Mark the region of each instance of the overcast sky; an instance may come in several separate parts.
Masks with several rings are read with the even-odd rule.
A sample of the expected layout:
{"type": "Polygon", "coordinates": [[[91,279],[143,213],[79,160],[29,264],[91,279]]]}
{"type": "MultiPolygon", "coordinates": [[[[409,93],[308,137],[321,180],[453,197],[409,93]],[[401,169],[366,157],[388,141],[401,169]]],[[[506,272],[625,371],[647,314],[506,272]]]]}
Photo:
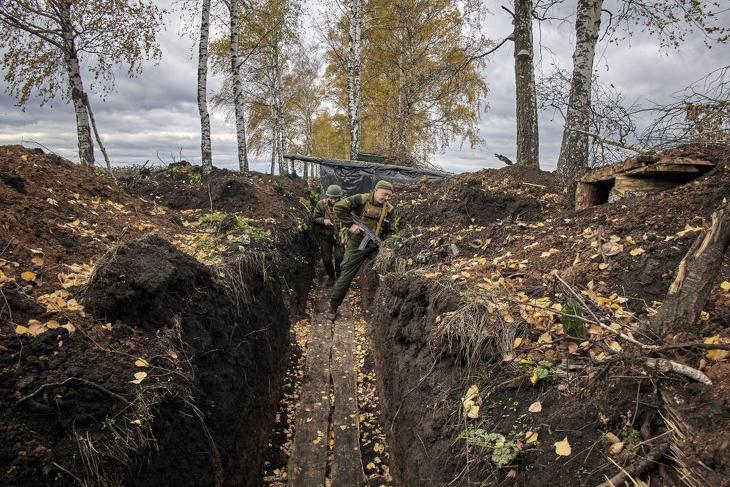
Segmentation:
{"type": "MultiPolygon", "coordinates": [[[[91,94],[97,124],[112,160],[117,163],[159,162],[158,157],[169,163],[181,156],[194,163],[200,163],[199,122],[196,99],[197,64],[193,40],[179,36],[180,22],[174,13],[166,18],[167,29],[158,35],[163,59],[158,65],[147,64],[141,76],[133,79],[117,76],[116,91],[103,102],[91,94]]],[[[690,36],[679,50],[662,51],[657,40],[638,33],[629,41],[617,45],[600,42],[594,67],[601,82],[613,84],[631,102],[661,101],[712,70],[730,63],[727,46],[706,49],[701,35],[690,36]]],[[[479,120],[480,133],[485,143],[473,149],[456,141],[445,152],[434,155],[434,161],[447,171],[460,172],[503,166],[492,155],[498,153],[514,158],[515,128],[514,71],[512,45],[507,45],[492,55],[483,73],[490,91],[485,101],[488,107],[479,120]]],[[[23,144],[35,148],[34,140],[68,159],[78,161],[78,154],[73,109],[58,100],[42,107],[33,99],[22,111],[6,93],[4,81],[0,78],[0,144],[23,144]]],[[[571,70],[574,36],[572,18],[567,23],[535,25],[536,55],[536,74],[551,72],[554,65],[571,70]],[[536,47],[539,40],[543,48],[536,47]]],[[[237,168],[234,125],[224,114],[211,110],[214,165],[221,167],[237,168]]],[[[540,159],[542,169],[551,170],[555,168],[562,132],[562,120],[558,114],[540,113],[540,159]]],[[[493,13],[486,19],[485,32],[497,42],[508,35],[512,28],[508,15],[498,7],[504,3],[487,0],[493,13]]],[[[316,15],[316,2],[304,2],[306,15],[316,15]]],[[[268,169],[268,161],[254,161],[253,169],[264,171],[268,169]]],[[[212,79],[208,84],[212,90],[220,85],[220,80],[212,79]]],[[[103,162],[97,150],[97,160],[103,162]]],[[[166,7],[169,1],[160,1],[166,7]]]]}

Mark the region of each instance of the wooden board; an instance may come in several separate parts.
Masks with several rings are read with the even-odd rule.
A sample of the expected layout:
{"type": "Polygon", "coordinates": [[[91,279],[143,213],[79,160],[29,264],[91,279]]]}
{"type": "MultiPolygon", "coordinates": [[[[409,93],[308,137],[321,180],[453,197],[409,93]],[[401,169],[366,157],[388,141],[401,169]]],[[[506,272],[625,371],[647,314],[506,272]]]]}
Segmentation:
{"type": "Polygon", "coordinates": [[[590,182],[607,181],[613,179],[618,174],[631,170],[646,166],[648,163],[638,158],[630,158],[623,162],[590,170],[578,179],[581,182],[590,182]]]}
{"type": "Polygon", "coordinates": [[[615,184],[613,191],[619,195],[622,195],[627,192],[644,192],[648,193],[652,192],[656,192],[672,188],[680,184],[680,183],[665,179],[647,178],[640,178],[624,175],[616,176],[615,184]]]}
{"type": "Polygon", "coordinates": [[[331,474],[331,487],[358,487],[366,484],[359,443],[359,409],[357,399],[357,376],[354,349],[354,324],[349,300],[342,304],[347,305],[335,325],[330,368],[332,378],[335,403],[332,419],[332,426],[334,434],[334,444],[331,474]]]}
{"type": "Polygon", "coordinates": [[[317,306],[311,322],[309,337],[307,342],[305,371],[300,398],[296,411],[295,430],[291,456],[288,463],[288,485],[295,487],[324,487],[326,474],[329,418],[330,412],[330,360],[332,340],[332,324],[326,317],[326,306],[321,304],[329,302],[329,289],[325,286],[320,286],[317,298],[317,306]]]}
{"type": "Polygon", "coordinates": [[[695,167],[691,165],[679,164],[655,164],[625,172],[622,174],[628,176],[649,175],[668,175],[666,176],[681,174],[699,173],[699,170],[695,167]]]}

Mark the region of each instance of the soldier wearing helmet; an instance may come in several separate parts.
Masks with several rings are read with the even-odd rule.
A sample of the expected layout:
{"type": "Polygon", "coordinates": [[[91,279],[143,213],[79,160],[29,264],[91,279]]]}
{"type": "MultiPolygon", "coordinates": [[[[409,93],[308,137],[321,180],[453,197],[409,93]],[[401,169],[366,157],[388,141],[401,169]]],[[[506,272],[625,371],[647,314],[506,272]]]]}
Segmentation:
{"type": "Polygon", "coordinates": [[[331,286],[340,275],[340,265],[343,259],[344,253],[344,248],[339,239],[339,230],[333,212],[334,205],[342,198],[343,194],[341,187],[337,185],[331,185],[326,190],[325,197],[318,202],[314,209],[312,220],[314,226],[319,236],[321,256],[325,270],[328,276],[328,282],[331,286]]]}

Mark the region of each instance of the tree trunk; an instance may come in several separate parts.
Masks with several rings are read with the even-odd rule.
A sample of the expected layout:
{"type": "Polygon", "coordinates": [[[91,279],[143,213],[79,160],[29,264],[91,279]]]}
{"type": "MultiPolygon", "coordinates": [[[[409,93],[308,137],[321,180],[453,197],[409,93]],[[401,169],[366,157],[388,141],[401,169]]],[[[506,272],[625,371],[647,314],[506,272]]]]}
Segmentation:
{"type": "Polygon", "coordinates": [[[350,150],[349,159],[354,160],[360,151],[361,137],[361,129],[360,110],[361,98],[360,94],[361,84],[361,58],[362,44],[361,37],[363,18],[363,0],[350,0],[349,11],[350,9],[350,20],[348,42],[347,85],[347,94],[348,116],[350,135],[350,150]]]}
{"type": "Polygon", "coordinates": [[[232,71],[233,87],[234,108],[235,114],[237,139],[239,168],[241,172],[249,172],[249,167],[247,155],[245,128],[244,105],[241,72],[240,74],[240,68],[238,47],[239,43],[239,5],[238,0],[230,0],[230,28],[231,32],[230,47],[231,67],[232,71]]]}
{"type": "Polygon", "coordinates": [[[202,171],[204,175],[209,174],[212,170],[211,136],[210,131],[210,121],[207,103],[207,84],[208,56],[209,20],[210,14],[211,0],[202,0],[201,26],[199,44],[198,77],[197,98],[200,117],[201,129],[201,151],[202,171]]]}
{"type": "Polygon", "coordinates": [[[85,102],[86,95],[84,91],[74,39],[74,31],[71,21],[71,2],[64,1],[59,3],[62,34],[64,42],[64,56],[69,82],[69,89],[76,117],[77,135],[80,161],[82,165],[91,167],[95,165],[94,151],[87,106],[85,102]]]}
{"type": "Polygon", "coordinates": [[[589,124],[589,113],[591,101],[591,84],[595,51],[600,25],[600,18],[603,0],[578,0],[576,16],[576,45],[573,56],[573,72],[568,106],[557,169],[558,176],[569,189],[566,206],[572,207],[574,201],[576,176],[583,170],[588,167],[588,136],[583,133],[588,132],[589,124]]]}
{"type": "Polygon", "coordinates": [[[272,140],[271,159],[271,163],[270,172],[272,176],[275,174],[276,158],[276,138],[272,136],[272,140]]]}
{"type": "Polygon", "coordinates": [[[698,236],[679,265],[675,278],[669,289],[661,307],[651,322],[652,331],[664,336],[686,330],[691,330],[706,303],[707,298],[721,268],[724,254],[730,243],[730,204],[725,200],[713,214],[710,228],[698,236]]]}
{"type": "Polygon", "coordinates": [[[96,125],[95,120],[92,109],[90,104],[88,95],[84,93],[84,100],[88,113],[91,124],[97,144],[102,153],[104,159],[109,173],[112,178],[116,181],[116,179],[112,171],[110,160],[107,153],[106,149],[102,141],[96,125]]]}
{"type": "MultiPolygon", "coordinates": [[[[276,157],[280,167],[284,167],[284,173],[289,173],[288,163],[284,160],[283,155],[285,151],[285,131],[284,124],[283,101],[282,67],[280,57],[280,44],[278,39],[274,48],[272,70],[273,68],[274,86],[274,98],[275,104],[274,108],[275,124],[275,136],[277,141],[276,152],[276,157]]],[[[292,173],[294,168],[292,164],[292,173]]]]}
{"type": "Polygon", "coordinates": [[[532,10],[532,0],[515,0],[514,58],[515,62],[516,102],[517,139],[516,164],[521,165],[539,167],[539,144],[537,114],[536,92],[533,61],[532,10]]]}

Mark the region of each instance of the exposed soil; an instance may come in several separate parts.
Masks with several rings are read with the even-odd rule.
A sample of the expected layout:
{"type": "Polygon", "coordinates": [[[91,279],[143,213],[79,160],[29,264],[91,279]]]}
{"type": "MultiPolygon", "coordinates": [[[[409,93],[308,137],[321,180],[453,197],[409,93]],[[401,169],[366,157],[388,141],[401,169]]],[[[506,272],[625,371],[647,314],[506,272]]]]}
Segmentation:
{"type": "MultiPolygon", "coordinates": [[[[255,485],[280,390],[288,349],[289,320],[300,313],[311,281],[314,247],[306,227],[308,190],[303,181],[290,178],[232,177],[220,170],[208,181],[176,182],[174,187],[188,198],[182,212],[161,204],[164,198],[140,198],[126,192],[111,179],[38,150],[6,145],[0,148],[0,450],[3,485],[164,485],[255,485]],[[226,184],[215,201],[224,202],[211,214],[207,183],[216,188],[233,178],[241,184],[226,184]],[[254,201],[259,207],[233,204],[238,200],[254,201]]],[[[175,168],[145,176],[128,173],[121,179],[129,184],[155,176],[165,181],[175,168]]]]}
{"type": "Polygon", "coordinates": [[[636,324],[646,322],[661,304],[681,259],[730,189],[729,150],[702,151],[683,148],[678,155],[703,156],[720,164],[716,170],[692,183],[654,195],[624,200],[578,212],[561,212],[558,187],[532,170],[521,176],[517,167],[453,177],[447,182],[396,192],[403,233],[381,253],[375,272],[368,273],[364,289],[376,359],[394,481],[401,485],[554,485],[596,485],[619,471],[608,458],[627,468],[649,455],[654,447],[669,443],[676,463],[664,457],[665,467],[649,469],[651,485],[673,485],[683,474],[710,485],[727,485],[730,451],[727,362],[706,358],[702,349],[673,349],[658,355],[703,370],[714,383],[709,387],[676,375],[664,374],[642,367],[638,351],[597,327],[588,329],[585,339],[567,339],[559,314],[549,307],[565,304],[572,294],[550,274],[556,272],[593,305],[593,311],[642,340],[660,340],[663,345],[700,341],[717,334],[722,341],[730,338],[730,294],[719,286],[730,278],[730,256],[725,256],[701,319],[675,338],[644,335],[636,324]],[[500,466],[492,459],[497,447],[476,447],[457,437],[477,428],[502,435],[515,454],[500,466]],[[477,419],[467,419],[461,403],[470,385],[478,385],[481,404],[477,419]],[[605,434],[612,433],[625,443],[620,454],[610,454],[605,434]],[[567,456],[556,456],[553,445],[567,437],[573,451],[567,456]],[[541,359],[550,365],[548,380],[534,377],[541,359]],[[542,405],[540,414],[527,411],[536,400],[542,405]],[[570,362],[585,372],[561,371],[570,362]],[[503,184],[496,198],[487,187],[503,184]],[[634,450],[634,444],[661,435],[634,450]],[[537,441],[526,441],[535,432],[537,441]]]}

